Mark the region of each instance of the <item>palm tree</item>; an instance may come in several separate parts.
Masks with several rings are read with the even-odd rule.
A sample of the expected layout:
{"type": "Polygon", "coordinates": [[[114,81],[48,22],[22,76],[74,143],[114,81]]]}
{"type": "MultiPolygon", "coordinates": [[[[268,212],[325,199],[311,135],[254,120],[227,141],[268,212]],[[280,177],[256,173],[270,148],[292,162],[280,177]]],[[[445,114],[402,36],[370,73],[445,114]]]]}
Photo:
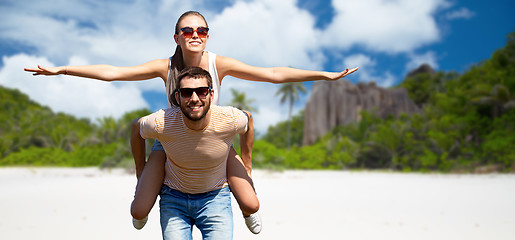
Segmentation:
{"type": "Polygon", "coordinates": [[[118,140],[119,132],[119,127],[118,127],[116,119],[110,116],[109,117],[105,117],[101,118],[98,119],[99,125],[99,127],[97,131],[97,135],[105,144],[109,144],[118,140]]]}
{"type": "Polygon", "coordinates": [[[281,84],[281,87],[277,90],[276,95],[276,96],[280,95],[281,97],[280,103],[283,104],[286,102],[290,103],[289,104],[288,123],[287,132],[287,145],[289,149],[290,147],[290,135],[291,129],[290,122],[291,124],[292,111],[294,102],[298,100],[299,98],[299,92],[306,93],[306,89],[303,84],[302,82],[289,82],[291,83],[287,83],[281,84]]]}
{"type": "Polygon", "coordinates": [[[227,104],[235,107],[239,109],[244,110],[251,112],[257,112],[257,109],[251,106],[251,104],[256,100],[252,99],[247,99],[246,95],[244,92],[240,92],[233,88],[231,88],[231,90],[233,97],[231,102],[227,104]]]}
{"type": "Polygon", "coordinates": [[[512,97],[509,90],[505,85],[501,84],[497,84],[492,87],[490,92],[483,91],[478,94],[479,96],[472,99],[471,102],[474,105],[483,106],[487,106],[491,108],[491,114],[492,118],[500,117],[504,113],[515,107],[515,98],[512,97]]]}

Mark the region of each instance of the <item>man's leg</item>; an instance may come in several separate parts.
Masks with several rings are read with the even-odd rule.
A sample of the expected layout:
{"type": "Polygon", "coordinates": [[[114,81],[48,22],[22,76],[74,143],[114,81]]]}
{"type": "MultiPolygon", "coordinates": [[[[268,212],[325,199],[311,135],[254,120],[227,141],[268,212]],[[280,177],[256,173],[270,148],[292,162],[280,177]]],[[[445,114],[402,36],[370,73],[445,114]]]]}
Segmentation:
{"type": "Polygon", "coordinates": [[[202,199],[198,199],[196,205],[200,207],[197,210],[196,225],[201,232],[204,240],[233,240],[233,217],[231,203],[231,197],[229,188],[226,187],[221,189],[203,194],[202,199]]]}
{"type": "Polygon", "coordinates": [[[192,235],[193,219],[189,216],[188,209],[188,199],[186,195],[167,186],[163,185],[160,196],[160,211],[161,225],[163,237],[164,240],[192,240],[192,235]]]}

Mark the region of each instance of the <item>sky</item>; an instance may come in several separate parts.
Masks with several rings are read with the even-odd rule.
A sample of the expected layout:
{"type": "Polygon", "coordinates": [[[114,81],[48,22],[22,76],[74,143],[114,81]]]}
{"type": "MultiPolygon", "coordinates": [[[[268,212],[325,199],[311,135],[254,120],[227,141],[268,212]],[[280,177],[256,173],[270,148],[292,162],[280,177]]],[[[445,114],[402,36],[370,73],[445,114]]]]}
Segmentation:
{"type": "MultiPolygon", "coordinates": [[[[35,76],[23,71],[23,67],[104,64],[119,66],[135,66],[154,59],[164,59],[173,55],[175,44],[172,35],[177,18],[185,11],[196,10],[205,16],[210,28],[210,36],[206,50],[256,66],[265,67],[286,66],[304,69],[340,72],[346,68],[360,67],[359,71],[345,78],[354,83],[375,81],[379,86],[390,87],[398,85],[409,71],[426,62],[438,71],[456,71],[460,73],[489,58],[493,52],[505,45],[507,34],[515,31],[515,0],[493,0],[489,1],[469,0],[330,0],[313,1],[305,0],[204,0],[194,1],[172,0],[122,0],[108,1],[86,0],[0,0],[0,85],[19,90],[40,104],[48,106],[56,112],[62,112],[95,120],[109,116],[117,118],[129,111],[144,108],[154,111],[166,107],[165,87],[161,78],[135,82],[105,82],[68,76],[35,76]]],[[[220,102],[224,106],[231,101],[231,88],[245,93],[249,99],[254,99],[254,125],[258,134],[264,134],[269,126],[288,119],[288,104],[280,104],[280,97],[275,94],[280,85],[254,82],[227,77],[222,82],[220,102]]],[[[308,90],[294,105],[294,113],[303,109],[309,96],[313,82],[304,84],[308,90]]]]}

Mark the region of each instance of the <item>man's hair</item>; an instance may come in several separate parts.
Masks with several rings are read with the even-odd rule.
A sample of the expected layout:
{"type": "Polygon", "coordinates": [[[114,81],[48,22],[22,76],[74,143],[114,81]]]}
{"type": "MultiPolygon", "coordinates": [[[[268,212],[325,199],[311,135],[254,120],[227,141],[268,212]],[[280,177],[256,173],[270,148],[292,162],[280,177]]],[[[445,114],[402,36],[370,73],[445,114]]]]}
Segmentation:
{"type": "Polygon", "coordinates": [[[211,76],[209,72],[199,67],[187,67],[180,72],[177,79],[177,85],[175,85],[179,88],[181,80],[188,77],[189,78],[198,79],[203,78],[207,79],[208,87],[212,87],[212,80],[211,76]]]}

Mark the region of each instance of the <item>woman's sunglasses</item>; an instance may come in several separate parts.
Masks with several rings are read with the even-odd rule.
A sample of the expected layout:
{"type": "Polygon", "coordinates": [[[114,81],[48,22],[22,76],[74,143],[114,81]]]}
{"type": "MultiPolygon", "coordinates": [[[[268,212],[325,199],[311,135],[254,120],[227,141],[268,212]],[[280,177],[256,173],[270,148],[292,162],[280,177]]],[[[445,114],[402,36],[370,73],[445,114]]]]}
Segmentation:
{"type": "Polygon", "coordinates": [[[206,38],[208,34],[209,28],[205,27],[199,27],[196,29],[191,28],[193,27],[183,27],[185,28],[180,28],[180,31],[182,31],[184,37],[186,38],[190,38],[192,37],[194,32],[196,32],[199,38],[206,38]]]}
{"type": "Polygon", "coordinates": [[[180,88],[179,91],[181,97],[184,98],[191,98],[191,97],[193,94],[194,91],[198,97],[202,99],[206,98],[209,93],[211,89],[211,87],[200,87],[198,88],[180,88]]]}

